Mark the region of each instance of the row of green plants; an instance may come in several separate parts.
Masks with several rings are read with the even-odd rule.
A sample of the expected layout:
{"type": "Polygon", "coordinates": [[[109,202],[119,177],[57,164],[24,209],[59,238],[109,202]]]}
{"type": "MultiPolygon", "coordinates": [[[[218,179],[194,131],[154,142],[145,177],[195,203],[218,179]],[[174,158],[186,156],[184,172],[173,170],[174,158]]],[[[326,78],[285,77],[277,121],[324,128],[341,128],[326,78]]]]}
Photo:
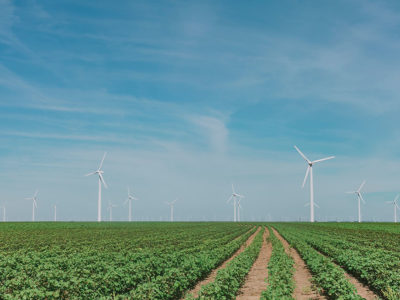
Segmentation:
{"type": "Polygon", "coordinates": [[[320,253],[304,241],[304,235],[307,233],[298,230],[294,227],[287,226],[286,224],[280,224],[278,225],[274,225],[279,232],[299,253],[302,258],[313,275],[313,280],[316,285],[321,288],[324,294],[330,299],[341,299],[345,300],[360,299],[364,299],[358,295],[356,289],[347,279],[343,270],[332,262],[331,260],[320,253]]]}
{"type": "MultiPolygon", "coordinates": [[[[313,247],[322,253],[330,257],[347,271],[352,274],[360,280],[364,282],[372,289],[386,299],[400,299],[400,258],[391,251],[382,248],[378,248],[371,240],[371,244],[364,243],[367,237],[360,237],[361,242],[356,238],[348,238],[345,231],[338,236],[336,230],[334,234],[320,234],[308,231],[303,234],[304,240],[313,247]]],[[[351,234],[351,231],[346,233],[351,234]]]]}
{"type": "MultiPolygon", "coordinates": [[[[149,284],[163,280],[156,288],[162,287],[163,291],[174,291],[174,295],[182,293],[176,285],[176,276],[185,277],[189,286],[202,277],[213,268],[236,251],[249,236],[254,225],[248,224],[211,223],[143,224],[131,223],[113,224],[72,223],[66,224],[27,224],[21,223],[7,228],[0,224],[0,239],[2,243],[0,247],[0,298],[9,299],[96,299],[121,295],[128,295],[133,291],[149,284]],[[18,250],[14,244],[18,245],[18,250]]],[[[162,296],[157,299],[171,299],[162,296]]]]}
{"type": "MultiPolygon", "coordinates": [[[[244,282],[247,274],[258,256],[263,242],[263,235],[264,229],[259,231],[250,245],[245,248],[243,252],[238,255],[231,261],[228,264],[224,269],[219,270],[214,281],[202,287],[197,298],[196,299],[206,300],[213,299],[235,299],[237,293],[244,282]]],[[[187,299],[194,299],[190,294],[187,299]]]]}
{"type": "Polygon", "coordinates": [[[293,259],[290,255],[286,253],[283,245],[279,239],[275,235],[272,229],[269,227],[269,236],[268,238],[272,245],[272,253],[268,265],[268,270],[267,289],[262,292],[261,299],[264,300],[277,300],[275,299],[289,300],[294,299],[292,295],[294,290],[295,284],[293,279],[294,267],[293,268],[294,263],[293,259]]]}

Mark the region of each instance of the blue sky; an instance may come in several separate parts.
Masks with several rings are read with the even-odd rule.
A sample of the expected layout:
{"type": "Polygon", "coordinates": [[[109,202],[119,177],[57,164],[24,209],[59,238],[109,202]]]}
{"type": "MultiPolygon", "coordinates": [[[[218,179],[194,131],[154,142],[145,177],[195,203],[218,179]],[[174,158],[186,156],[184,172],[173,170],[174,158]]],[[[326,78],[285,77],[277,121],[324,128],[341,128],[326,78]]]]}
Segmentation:
{"type": "MultiPolygon", "coordinates": [[[[178,219],[212,219],[229,220],[233,208],[226,204],[232,181],[244,195],[242,216],[247,219],[295,220],[309,218],[309,209],[303,205],[309,200],[309,189],[300,189],[306,166],[292,146],[296,144],[312,159],[335,154],[337,159],[315,166],[315,194],[320,207],[316,212],[316,219],[332,218],[351,219],[356,216],[356,201],[343,192],[355,188],[366,178],[364,216],[369,219],[392,220],[392,209],[384,203],[391,200],[400,189],[399,112],[400,78],[400,4],[396,1],[255,1],[251,2],[213,1],[120,1],[117,5],[108,1],[0,1],[0,203],[6,203],[9,220],[29,220],[32,206],[23,199],[39,188],[38,219],[51,219],[51,205],[57,203],[61,220],[96,220],[97,179],[82,176],[96,168],[104,151],[109,152],[104,164],[105,177],[110,187],[103,192],[104,207],[109,200],[120,205],[124,200],[128,184],[142,201],[135,203],[134,219],[167,219],[168,209],[164,202],[178,197],[175,214],[178,219]]],[[[126,206],[114,208],[114,218],[119,221],[127,218],[126,206]]]]}

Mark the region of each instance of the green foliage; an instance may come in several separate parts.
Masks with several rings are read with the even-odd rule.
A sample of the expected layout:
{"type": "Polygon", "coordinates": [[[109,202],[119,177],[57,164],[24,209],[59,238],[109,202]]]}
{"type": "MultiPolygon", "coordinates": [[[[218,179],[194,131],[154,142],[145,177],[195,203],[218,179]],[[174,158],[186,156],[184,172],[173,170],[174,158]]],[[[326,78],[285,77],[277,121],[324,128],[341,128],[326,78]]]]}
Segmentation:
{"type": "Polygon", "coordinates": [[[184,291],[206,276],[209,272],[235,252],[249,236],[254,225],[248,224],[218,223],[100,223],[6,223],[0,225],[0,298],[9,299],[110,299],[117,298],[142,299],[176,299],[183,295],[184,291]]]}
{"type": "Polygon", "coordinates": [[[355,288],[347,279],[342,269],[334,264],[327,258],[321,254],[305,242],[303,238],[302,238],[306,233],[294,229],[288,225],[279,224],[279,226],[275,226],[288,242],[295,248],[296,248],[300,255],[307,265],[313,275],[313,279],[317,286],[321,287],[323,290],[325,295],[330,299],[341,299],[345,300],[358,299],[364,299],[358,295],[355,288]]]}
{"type": "Polygon", "coordinates": [[[284,248],[282,244],[278,238],[274,234],[270,227],[269,230],[269,240],[272,244],[273,249],[270,260],[268,264],[268,285],[266,290],[261,294],[261,299],[266,300],[272,300],[279,299],[286,300],[293,299],[292,295],[294,290],[294,285],[293,276],[294,268],[293,266],[294,262],[291,256],[286,253],[284,248]]]}
{"type": "Polygon", "coordinates": [[[254,262],[258,257],[263,241],[263,230],[260,230],[250,245],[242,252],[231,261],[228,264],[225,268],[218,271],[215,281],[203,286],[200,291],[198,299],[206,300],[207,299],[235,299],[237,293],[244,282],[246,276],[254,262]]]}

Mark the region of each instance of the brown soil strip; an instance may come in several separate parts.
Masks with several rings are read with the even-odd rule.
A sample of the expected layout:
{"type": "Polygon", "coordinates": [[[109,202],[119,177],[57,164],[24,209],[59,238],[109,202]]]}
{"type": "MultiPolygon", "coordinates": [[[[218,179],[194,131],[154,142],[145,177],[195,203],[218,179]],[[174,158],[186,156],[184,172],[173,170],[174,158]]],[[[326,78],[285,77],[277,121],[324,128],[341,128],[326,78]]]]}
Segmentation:
{"type": "Polygon", "coordinates": [[[326,297],[318,293],[313,286],[311,279],[313,278],[305,263],[300,256],[296,250],[290,246],[286,240],[273,228],[273,232],[282,243],[285,249],[286,253],[287,253],[293,257],[295,270],[294,274],[295,288],[293,295],[294,298],[303,300],[314,299],[326,299],[326,297]]]}
{"type": "Polygon", "coordinates": [[[375,300],[380,298],[371,290],[365,285],[356,278],[345,271],[344,268],[339,265],[333,261],[330,257],[325,255],[317,250],[315,251],[317,251],[322,255],[326,257],[331,260],[331,262],[340,268],[343,269],[345,277],[349,280],[348,281],[354,285],[357,291],[358,295],[368,300],[375,300]]]}
{"type": "Polygon", "coordinates": [[[195,297],[197,297],[200,290],[202,286],[214,281],[216,277],[218,271],[226,267],[226,265],[238,255],[242,252],[243,252],[245,248],[251,244],[257,234],[260,230],[259,226],[255,233],[253,233],[243,245],[227,260],[224,262],[210,273],[207,278],[197,283],[195,287],[192,290],[188,291],[182,299],[184,299],[187,295],[191,294],[195,297]]]}
{"type": "Polygon", "coordinates": [[[240,290],[236,299],[237,300],[256,300],[260,299],[261,293],[266,289],[267,285],[266,280],[268,275],[268,271],[267,266],[271,256],[272,250],[272,246],[270,242],[267,243],[266,239],[270,232],[266,229],[263,236],[263,243],[258,257],[254,263],[247,276],[245,282],[243,286],[240,290]]]}

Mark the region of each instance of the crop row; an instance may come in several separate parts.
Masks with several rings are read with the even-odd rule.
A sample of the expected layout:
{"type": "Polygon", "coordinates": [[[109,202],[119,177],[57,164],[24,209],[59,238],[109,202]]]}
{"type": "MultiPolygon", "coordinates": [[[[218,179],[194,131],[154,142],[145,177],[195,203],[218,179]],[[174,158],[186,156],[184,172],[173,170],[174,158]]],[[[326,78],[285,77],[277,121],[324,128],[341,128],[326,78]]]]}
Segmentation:
{"type": "Polygon", "coordinates": [[[214,281],[202,287],[199,293],[198,299],[204,300],[209,299],[235,299],[237,293],[244,282],[245,278],[257,257],[258,257],[263,241],[263,229],[258,232],[252,243],[231,261],[228,264],[224,269],[219,270],[214,281]]]}
{"type": "Polygon", "coordinates": [[[313,279],[317,286],[323,289],[324,294],[330,299],[364,299],[358,295],[355,288],[347,279],[342,269],[332,263],[330,259],[324,256],[305,242],[303,238],[304,233],[285,225],[274,225],[277,229],[284,237],[298,252],[309,268],[313,275],[313,279]]]}
{"type": "MultiPolygon", "coordinates": [[[[138,227],[126,223],[124,228],[103,226],[105,233],[98,244],[109,243],[105,250],[90,239],[90,231],[96,236],[101,227],[86,230],[84,234],[91,242],[85,240],[77,233],[77,248],[74,247],[74,240],[70,240],[67,247],[62,248],[59,242],[66,231],[49,226],[50,233],[46,245],[41,235],[47,232],[46,227],[40,230],[14,230],[20,235],[36,233],[40,246],[28,243],[13,253],[7,249],[0,250],[0,293],[4,299],[39,299],[82,298],[89,299],[107,297],[114,295],[128,295],[137,288],[151,284],[163,277],[169,284],[163,283],[163,288],[168,289],[174,286],[175,272],[182,275],[182,270],[190,269],[183,273],[190,285],[222,260],[238,249],[252,232],[248,232],[252,225],[210,224],[192,226],[187,224],[165,225],[170,231],[157,230],[157,225],[142,225],[138,227]],[[180,243],[186,245],[189,249],[181,249],[180,243]],[[129,251],[123,247],[132,244],[129,251]],[[152,236],[153,246],[149,245],[152,236]],[[177,245],[176,249],[172,248],[173,243],[177,245]],[[165,242],[169,238],[174,242],[165,242]],[[124,243],[118,244],[122,239],[124,243]],[[110,230],[113,234],[109,235],[110,230]]],[[[14,239],[3,239],[9,237],[9,231],[0,230],[0,233],[3,243],[7,244],[14,239]]],[[[76,225],[72,224],[70,232],[76,230],[76,225]]],[[[74,236],[75,233],[68,232],[66,236],[74,236]]]]}
{"type": "Polygon", "coordinates": [[[284,247],[279,239],[275,235],[269,227],[269,238],[268,238],[272,245],[272,252],[271,257],[268,264],[268,285],[266,290],[262,292],[261,299],[266,300],[271,300],[280,299],[284,300],[288,299],[293,299],[292,295],[294,290],[294,283],[293,276],[294,268],[293,266],[294,262],[292,257],[286,253],[284,247]]]}
{"type": "Polygon", "coordinates": [[[373,246],[368,246],[362,243],[357,243],[357,239],[351,242],[343,238],[342,235],[338,238],[334,235],[326,235],[322,236],[305,230],[303,237],[306,242],[319,251],[332,258],[342,267],[362,281],[367,283],[372,289],[386,298],[399,299],[400,291],[400,259],[391,252],[381,248],[377,248],[373,246]]]}

